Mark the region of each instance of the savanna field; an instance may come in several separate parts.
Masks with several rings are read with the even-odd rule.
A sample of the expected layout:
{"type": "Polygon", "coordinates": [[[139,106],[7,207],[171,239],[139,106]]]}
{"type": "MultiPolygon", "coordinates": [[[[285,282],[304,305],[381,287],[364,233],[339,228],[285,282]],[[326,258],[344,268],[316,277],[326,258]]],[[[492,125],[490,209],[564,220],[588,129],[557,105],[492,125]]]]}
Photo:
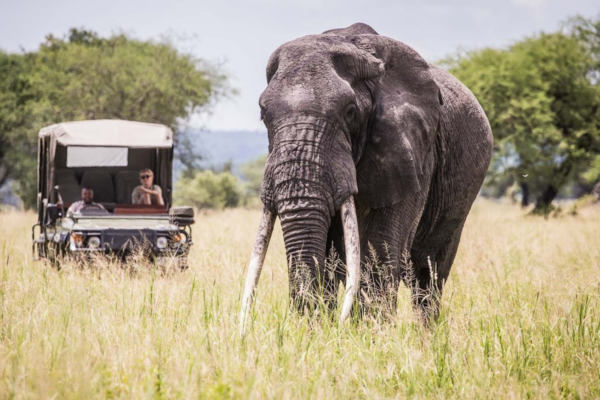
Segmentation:
{"type": "Polygon", "coordinates": [[[444,293],[441,319],[429,329],[423,328],[411,309],[409,291],[402,285],[397,318],[385,324],[370,320],[340,326],[326,319],[312,321],[289,312],[285,254],[281,232],[275,229],[258,289],[253,322],[244,340],[239,335],[238,317],[245,270],[253,245],[261,211],[237,209],[199,214],[194,230],[194,243],[188,271],[160,270],[138,261],[122,267],[104,260],[81,267],[67,264],[59,271],[31,258],[31,230],[35,214],[4,211],[0,217],[0,397],[19,399],[56,398],[183,398],[368,398],[600,398],[600,205],[580,209],[579,214],[546,219],[528,216],[517,207],[479,200],[469,217],[454,266],[444,293]]]}

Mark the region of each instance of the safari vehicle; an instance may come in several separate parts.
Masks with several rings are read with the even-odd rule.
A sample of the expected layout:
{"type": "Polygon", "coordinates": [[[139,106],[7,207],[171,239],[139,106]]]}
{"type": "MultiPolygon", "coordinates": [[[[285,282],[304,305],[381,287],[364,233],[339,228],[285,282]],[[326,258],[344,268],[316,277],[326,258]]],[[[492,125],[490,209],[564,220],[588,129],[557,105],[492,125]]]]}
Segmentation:
{"type": "Polygon", "coordinates": [[[154,260],[159,262],[175,256],[181,268],[187,266],[187,255],[192,242],[191,226],[195,221],[192,207],[172,207],[173,132],[166,126],[155,124],[117,120],[94,120],[55,124],[39,131],[38,158],[38,220],[32,229],[34,255],[55,263],[65,256],[81,258],[92,253],[103,253],[125,257],[139,247],[154,260]],[[154,183],[162,188],[164,206],[132,204],[132,192],[139,183],[139,171],[149,167],[154,173],[154,183]],[[73,202],[81,200],[81,187],[88,187],[94,190],[94,202],[101,204],[106,210],[83,211],[68,218],[66,211],[73,202]]]}

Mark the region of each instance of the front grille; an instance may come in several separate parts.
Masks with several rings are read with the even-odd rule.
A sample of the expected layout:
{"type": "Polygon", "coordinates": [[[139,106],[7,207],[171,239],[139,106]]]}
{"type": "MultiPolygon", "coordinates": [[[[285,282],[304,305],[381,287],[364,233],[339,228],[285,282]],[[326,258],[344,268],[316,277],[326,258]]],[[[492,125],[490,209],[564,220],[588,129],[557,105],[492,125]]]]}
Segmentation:
{"type": "Polygon", "coordinates": [[[152,230],[123,230],[107,229],[102,234],[102,241],[104,248],[115,250],[133,250],[141,247],[145,249],[153,249],[156,242],[156,232],[152,230]]]}

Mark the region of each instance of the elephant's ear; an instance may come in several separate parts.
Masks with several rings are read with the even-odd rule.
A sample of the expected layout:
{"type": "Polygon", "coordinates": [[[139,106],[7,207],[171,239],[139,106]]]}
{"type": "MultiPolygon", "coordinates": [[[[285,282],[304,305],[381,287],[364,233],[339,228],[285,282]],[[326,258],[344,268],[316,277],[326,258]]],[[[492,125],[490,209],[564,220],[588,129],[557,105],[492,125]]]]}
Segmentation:
{"type": "Polygon", "coordinates": [[[279,64],[279,56],[281,51],[281,47],[274,52],[273,52],[268,61],[266,71],[267,85],[271,80],[274,75],[277,71],[279,64]]]}
{"type": "Polygon", "coordinates": [[[407,196],[425,189],[424,174],[428,157],[438,131],[441,108],[443,103],[440,90],[434,79],[428,63],[415,51],[407,45],[386,37],[373,35],[360,35],[350,39],[360,49],[366,50],[384,62],[385,68],[383,73],[373,85],[373,115],[368,129],[365,149],[357,165],[358,201],[370,208],[380,208],[397,203],[407,196]]]}

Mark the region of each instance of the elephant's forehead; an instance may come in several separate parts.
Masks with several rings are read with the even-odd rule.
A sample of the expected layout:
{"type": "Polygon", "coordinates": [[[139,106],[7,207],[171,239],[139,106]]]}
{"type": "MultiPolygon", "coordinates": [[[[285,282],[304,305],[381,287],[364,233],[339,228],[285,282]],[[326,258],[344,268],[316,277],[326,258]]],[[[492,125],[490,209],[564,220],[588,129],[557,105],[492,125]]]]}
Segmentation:
{"type": "Polygon", "coordinates": [[[297,105],[303,103],[310,103],[316,101],[317,97],[314,87],[301,83],[298,84],[290,85],[286,91],[284,97],[290,105],[297,105]]]}
{"type": "Polygon", "coordinates": [[[333,85],[339,85],[338,79],[334,79],[335,75],[335,70],[332,63],[332,59],[331,55],[335,48],[340,48],[340,45],[324,43],[319,40],[307,40],[299,39],[286,45],[280,52],[279,56],[276,80],[285,80],[288,85],[295,85],[300,86],[294,90],[301,93],[304,84],[309,83],[312,87],[316,84],[323,89],[330,90],[333,85]]]}
{"type": "Polygon", "coordinates": [[[331,82],[323,82],[317,86],[311,82],[299,82],[285,86],[287,87],[279,92],[279,97],[280,105],[285,105],[287,109],[291,111],[296,110],[298,111],[311,109],[314,111],[324,111],[330,108],[331,104],[335,103],[335,98],[339,95],[340,91],[339,87],[331,82]]]}
{"type": "Polygon", "coordinates": [[[323,111],[332,107],[342,95],[352,96],[353,92],[349,84],[338,75],[333,67],[331,53],[342,46],[348,46],[340,38],[333,36],[327,37],[307,36],[282,45],[277,52],[277,71],[270,81],[268,89],[263,97],[264,103],[271,104],[275,101],[289,110],[311,109],[315,111],[323,111]]]}
{"type": "Polygon", "coordinates": [[[342,37],[321,35],[310,35],[285,43],[278,49],[280,60],[298,61],[303,58],[311,58],[315,59],[319,57],[327,57],[337,48],[344,47],[348,45],[342,37]]]}

